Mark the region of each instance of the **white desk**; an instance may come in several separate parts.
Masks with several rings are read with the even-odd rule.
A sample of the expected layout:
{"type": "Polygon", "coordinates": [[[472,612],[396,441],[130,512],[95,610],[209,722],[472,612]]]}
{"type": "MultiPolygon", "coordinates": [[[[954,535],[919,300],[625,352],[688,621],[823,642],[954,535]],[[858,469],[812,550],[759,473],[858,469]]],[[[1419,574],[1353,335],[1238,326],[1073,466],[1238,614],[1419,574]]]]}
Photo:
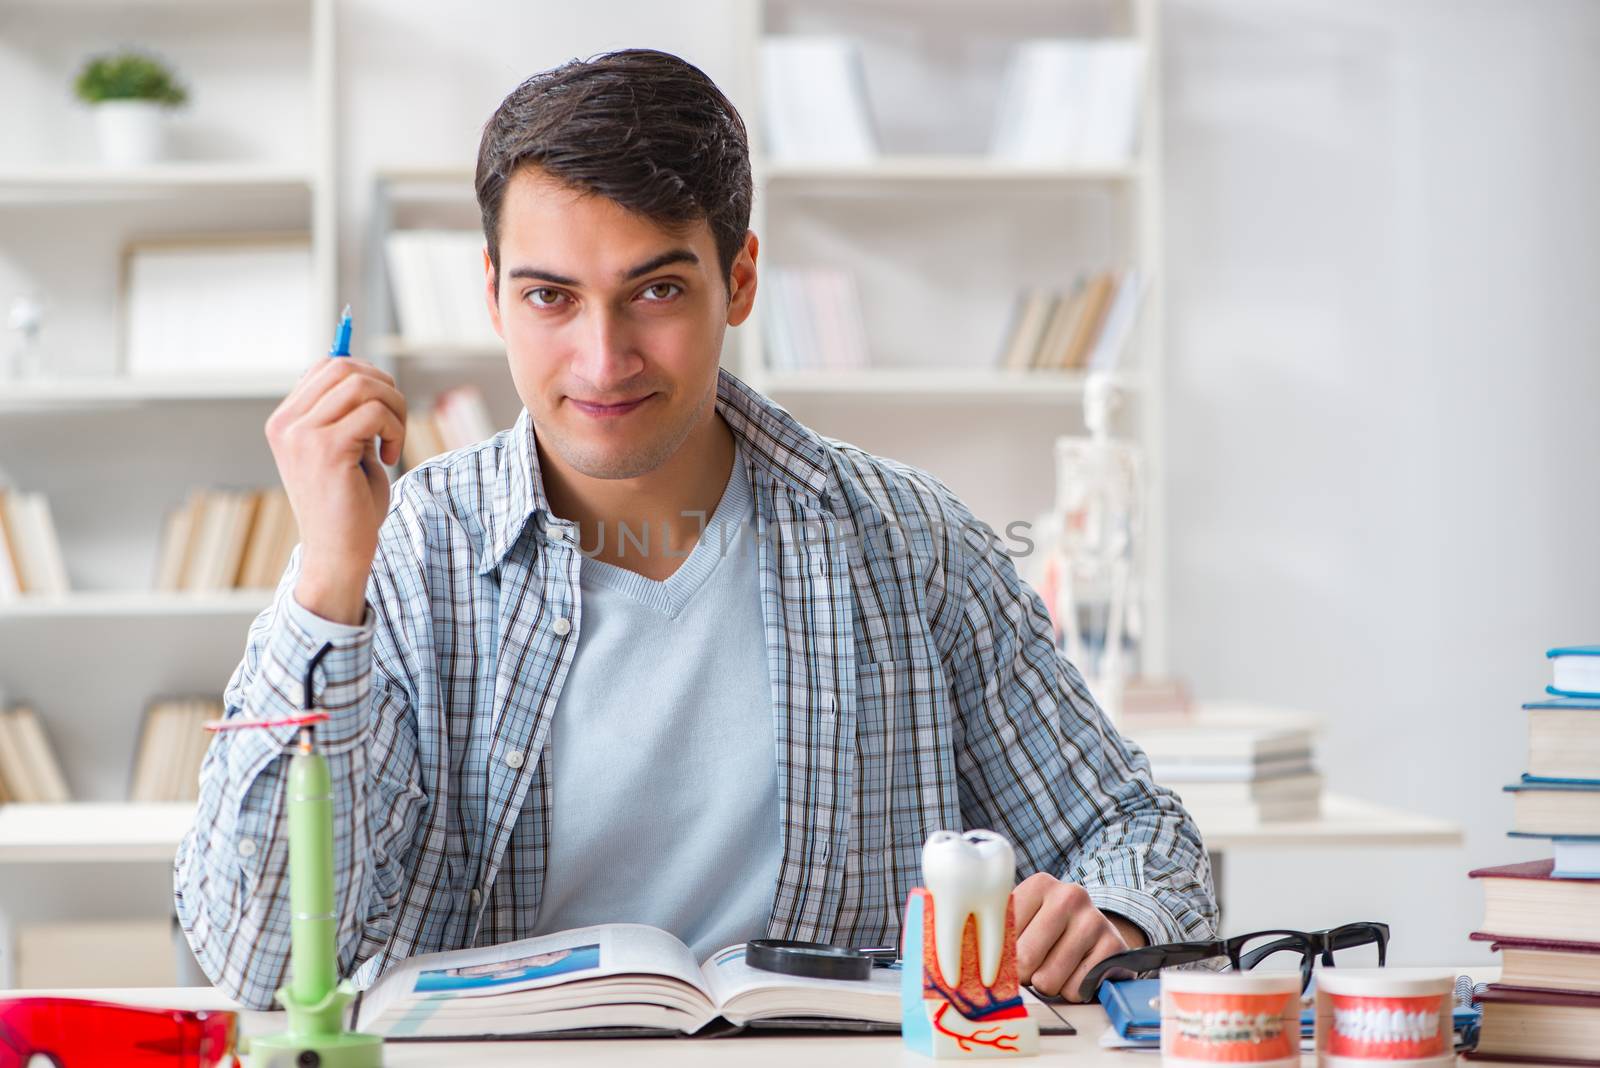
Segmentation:
{"type": "MultiPolygon", "coordinates": [[[[745,1066],[757,1061],[765,1068],[810,1068],[825,1060],[829,1068],[894,1065],[927,1067],[936,1063],[904,1050],[897,1035],[820,1034],[800,1037],[742,1037],[700,1040],[660,1039],[552,1040],[530,1042],[440,1043],[393,1043],[385,1046],[385,1068],[449,1065],[453,1068],[476,1066],[652,1065],[662,1068],[698,1068],[703,1065],[745,1066]]],[[[1097,1042],[1107,1026],[1104,1011],[1097,1005],[1062,1006],[1062,1012],[1080,1032],[1074,1036],[1045,1036],[1041,1040],[1042,1063],[1056,1063],[1060,1055],[1071,1055],[1075,1068],[1155,1068],[1159,1060],[1147,1053],[1100,1049],[1097,1042]]],[[[220,993],[208,988],[60,991],[70,996],[95,997],[127,1003],[187,1008],[234,1008],[220,993]]],[[[282,1013],[246,1012],[240,1021],[244,1035],[269,1033],[283,1026],[282,1013]]],[[[0,991],[0,998],[41,992],[0,991]]],[[[1314,1066],[1314,1056],[1303,1055],[1303,1066],[1314,1066]]]]}

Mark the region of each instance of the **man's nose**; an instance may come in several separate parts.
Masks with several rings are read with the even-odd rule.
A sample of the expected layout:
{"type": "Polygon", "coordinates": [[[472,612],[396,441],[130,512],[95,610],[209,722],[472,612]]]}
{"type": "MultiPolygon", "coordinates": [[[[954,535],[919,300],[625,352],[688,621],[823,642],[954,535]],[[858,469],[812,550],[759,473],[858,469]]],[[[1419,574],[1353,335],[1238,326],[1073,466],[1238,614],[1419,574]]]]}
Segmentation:
{"type": "Polygon", "coordinates": [[[573,371],[579,378],[601,391],[611,390],[638,374],[644,362],[637,349],[633,332],[623,315],[612,309],[603,307],[590,311],[579,350],[574,360],[573,371]]]}

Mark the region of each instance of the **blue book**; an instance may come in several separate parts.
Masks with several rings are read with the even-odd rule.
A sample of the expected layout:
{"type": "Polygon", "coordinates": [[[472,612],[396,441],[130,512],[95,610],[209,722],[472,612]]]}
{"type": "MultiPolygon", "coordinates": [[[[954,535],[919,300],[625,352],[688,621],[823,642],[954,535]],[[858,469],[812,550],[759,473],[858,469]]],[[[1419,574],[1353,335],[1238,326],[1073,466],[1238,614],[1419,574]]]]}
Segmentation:
{"type": "Polygon", "coordinates": [[[1524,773],[1518,783],[1510,784],[1503,787],[1503,791],[1514,793],[1525,791],[1578,791],[1583,792],[1600,791],[1600,780],[1573,778],[1557,778],[1537,776],[1524,773]]]}
{"type": "Polygon", "coordinates": [[[1546,839],[1551,840],[1554,854],[1554,866],[1550,876],[1556,878],[1579,879],[1600,879],[1600,835],[1547,835],[1516,831],[1510,831],[1508,837],[1546,839]]]}
{"type": "Polygon", "coordinates": [[[1546,653],[1552,664],[1553,683],[1546,688],[1549,693],[1560,697],[1600,698],[1600,645],[1589,645],[1552,648],[1546,653]]]}

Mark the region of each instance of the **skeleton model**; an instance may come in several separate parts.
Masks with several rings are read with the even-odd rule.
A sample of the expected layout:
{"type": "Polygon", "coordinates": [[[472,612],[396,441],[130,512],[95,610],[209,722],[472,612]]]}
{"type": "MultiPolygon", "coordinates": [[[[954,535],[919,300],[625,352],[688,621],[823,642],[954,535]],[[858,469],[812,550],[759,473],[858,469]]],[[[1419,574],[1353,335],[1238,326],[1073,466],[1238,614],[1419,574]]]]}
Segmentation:
{"type": "Polygon", "coordinates": [[[1051,615],[1058,644],[1084,676],[1095,699],[1115,723],[1128,668],[1124,645],[1137,642],[1141,629],[1137,550],[1140,538],[1142,483],[1140,455],[1134,444],[1109,438],[1109,422],[1121,396],[1108,375],[1091,374],[1086,384],[1084,406],[1087,437],[1061,437],[1056,444],[1057,485],[1055,507],[1042,523],[1042,558],[1034,573],[1034,581],[1051,615]]]}

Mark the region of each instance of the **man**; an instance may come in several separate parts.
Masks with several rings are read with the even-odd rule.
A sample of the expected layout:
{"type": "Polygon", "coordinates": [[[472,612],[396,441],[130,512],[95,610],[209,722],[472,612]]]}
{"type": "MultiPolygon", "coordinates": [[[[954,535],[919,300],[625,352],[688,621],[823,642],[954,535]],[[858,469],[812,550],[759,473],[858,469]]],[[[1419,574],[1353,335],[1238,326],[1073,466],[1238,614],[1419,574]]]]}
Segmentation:
{"type": "MultiPolygon", "coordinates": [[[[752,187],[744,126],[734,108],[698,68],[658,51],[623,51],[536,75],[508,96],[483,130],[475,184],[484,222],[486,300],[525,410],[510,431],[419,465],[391,489],[380,463],[399,459],[406,407],[390,376],[359,359],[329,360],[309,370],[265,425],[302,537],[271,606],[256,620],[225,697],[229,717],[293,714],[309,675],[337,795],[335,862],[342,970],[364,984],[407,955],[498,942],[597,922],[640,921],[673,930],[699,955],[762,934],[850,945],[893,944],[925,837],[936,828],[994,828],[1016,846],[1020,973],[1039,990],[1072,994],[1090,965],[1127,945],[1208,935],[1216,916],[1207,860],[1195,827],[1172,794],[1152,784],[1144,756],[1108,729],[1077,671],[1055,651],[1045,612],[986,528],[931,475],[819,436],[717,366],[725,330],[748,319],[757,291],[758,238],[747,230],[752,187]]],[[[291,727],[220,735],[205,760],[198,820],[176,857],[177,911],[200,962],[219,987],[249,1006],[267,1006],[287,964],[289,927],[282,797],[291,727]]]]}

